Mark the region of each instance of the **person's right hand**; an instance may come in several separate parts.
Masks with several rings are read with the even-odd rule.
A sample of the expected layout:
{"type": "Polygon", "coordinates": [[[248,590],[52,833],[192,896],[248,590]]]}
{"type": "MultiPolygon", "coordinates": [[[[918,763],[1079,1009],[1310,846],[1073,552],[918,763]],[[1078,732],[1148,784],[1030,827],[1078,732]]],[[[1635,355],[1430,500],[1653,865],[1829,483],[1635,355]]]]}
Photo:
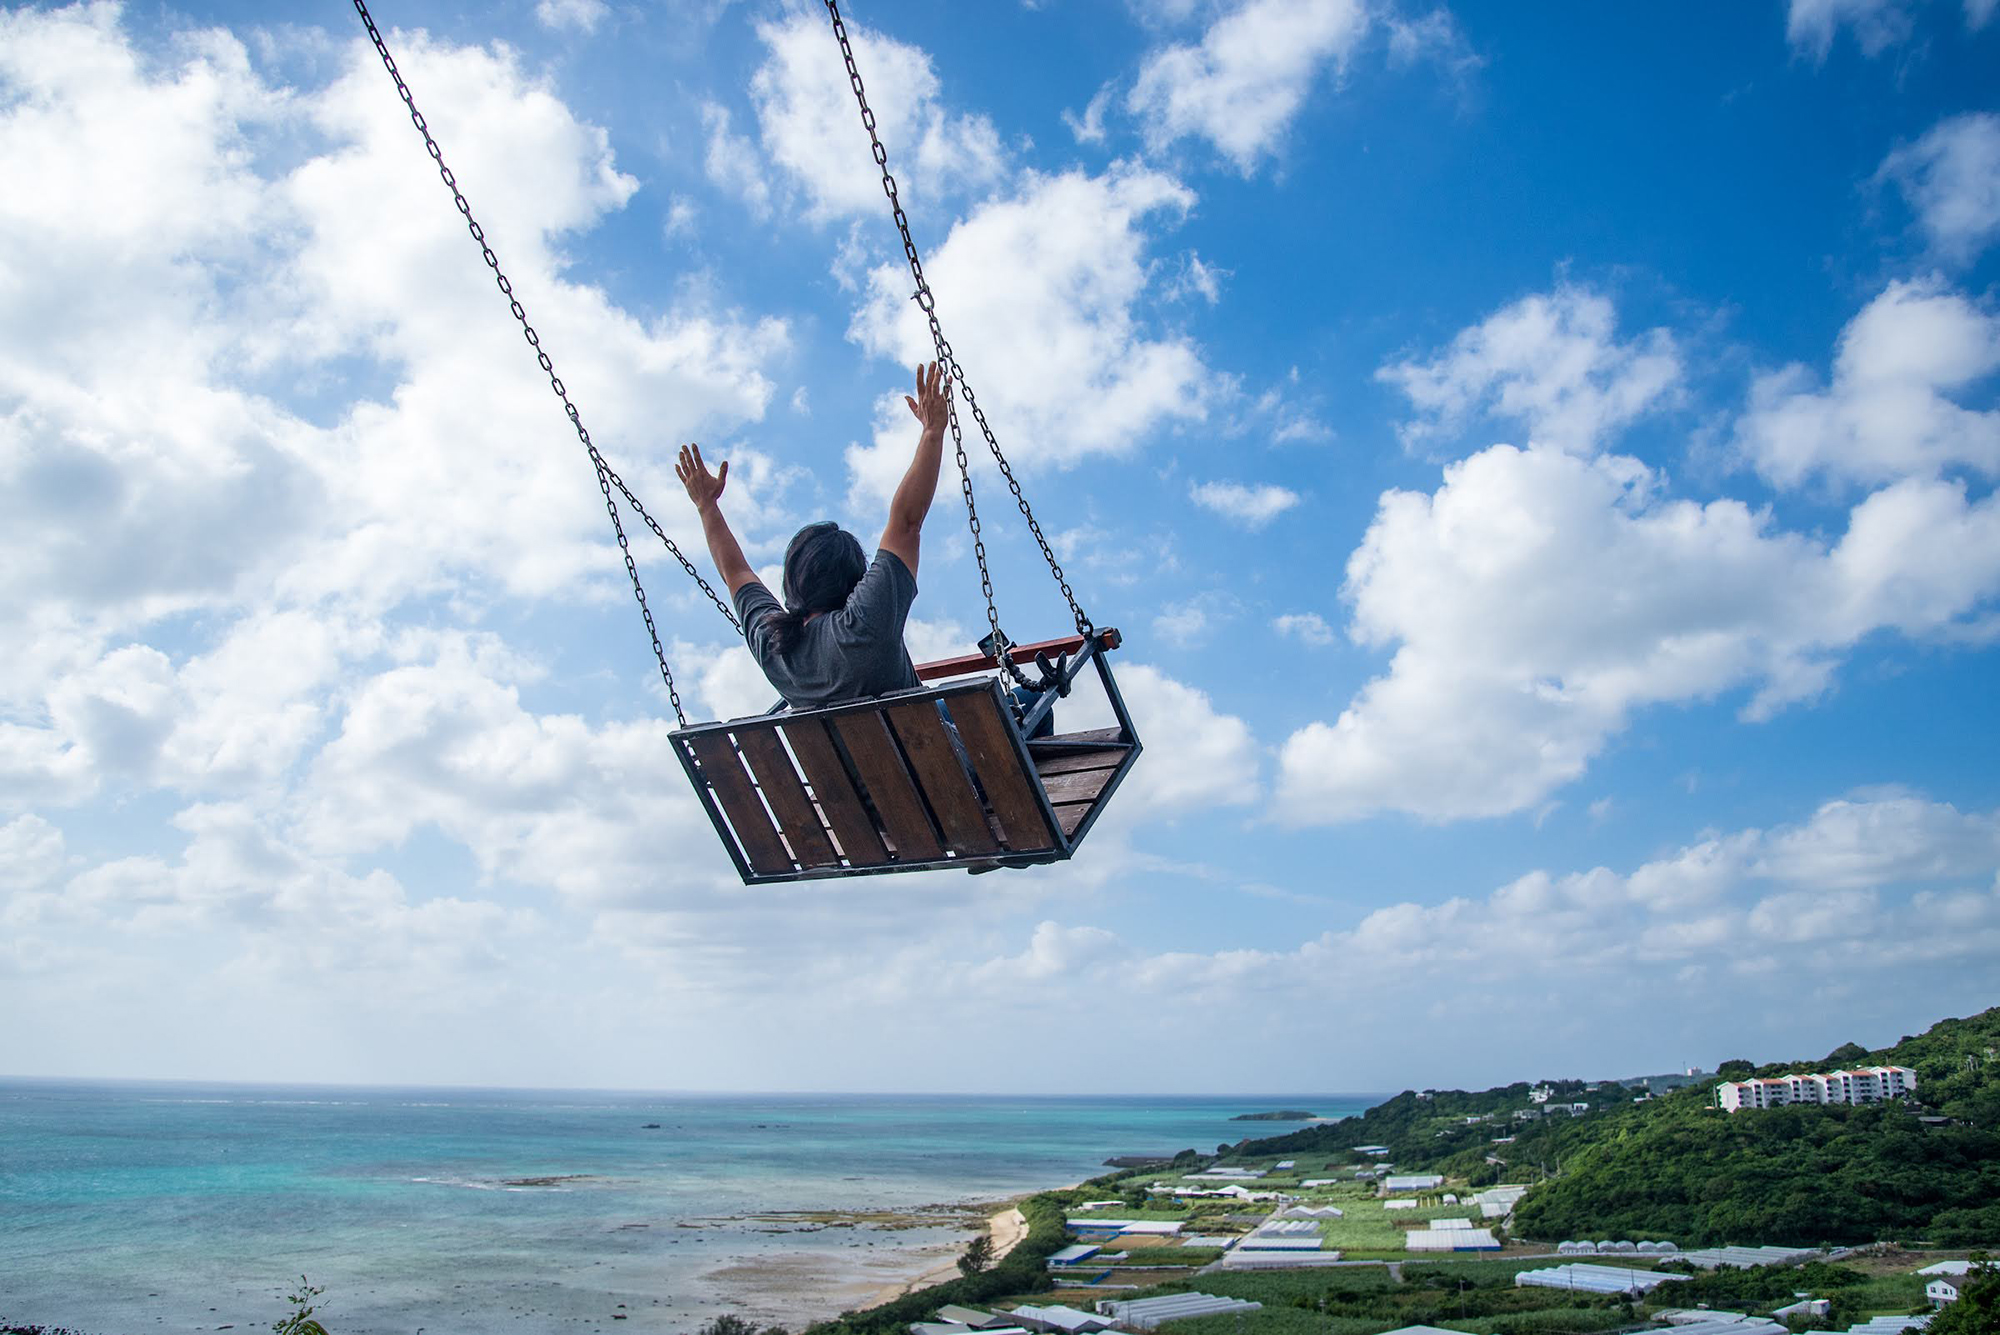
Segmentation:
{"type": "Polygon", "coordinates": [[[717,502],[725,487],[729,464],[725,460],[717,473],[711,474],[704,462],[698,445],[690,444],[681,448],[676,468],[676,472],[697,510],[704,510],[717,502]]]}
{"type": "Polygon", "coordinates": [[[926,433],[935,433],[941,436],[949,420],[949,388],[939,363],[933,362],[926,367],[917,367],[917,398],[905,395],[906,403],[926,433]]]}

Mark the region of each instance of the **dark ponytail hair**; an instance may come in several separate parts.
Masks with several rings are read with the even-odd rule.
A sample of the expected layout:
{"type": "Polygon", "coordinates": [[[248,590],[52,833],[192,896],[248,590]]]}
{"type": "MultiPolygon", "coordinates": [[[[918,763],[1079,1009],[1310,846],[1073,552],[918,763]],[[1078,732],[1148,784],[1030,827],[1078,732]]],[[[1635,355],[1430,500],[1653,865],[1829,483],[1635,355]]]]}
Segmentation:
{"type": "Polygon", "coordinates": [[[780,655],[788,654],[800,642],[807,618],[813,614],[842,609],[866,571],[866,560],[859,541],[832,521],[821,521],[799,529],[788,546],[784,561],[783,588],[785,610],[765,620],[771,648],[780,655]]]}

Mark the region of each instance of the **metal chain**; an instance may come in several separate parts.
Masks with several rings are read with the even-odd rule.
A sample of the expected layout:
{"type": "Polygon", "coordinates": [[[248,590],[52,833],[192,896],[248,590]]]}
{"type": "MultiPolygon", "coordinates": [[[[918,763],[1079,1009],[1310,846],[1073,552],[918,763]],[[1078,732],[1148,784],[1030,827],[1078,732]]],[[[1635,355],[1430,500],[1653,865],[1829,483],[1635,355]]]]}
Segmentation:
{"type": "MultiPolygon", "coordinates": [[[[1066,576],[1029,503],[944,335],[895,181],[887,165],[887,152],[880,139],[837,0],[824,0],[860,111],[862,121],[870,137],[873,157],[882,174],[882,185],[892,209],[915,286],[913,297],[926,315],[938,360],[980,427],[983,437],[1061,590],[1080,634],[1093,635],[1094,625],[1079,606],[1066,576]]],[[[1001,649],[1010,642],[999,629],[989,570],[955,403],[951,404],[950,421],[979,571],[999,661],[1012,665],[1001,649]]]]}
{"type": "Polygon", "coordinates": [[[541,341],[470,208],[426,123],[364,0],[352,0],[366,31],[455,203],[509,307],[591,461],[672,707],[683,728],[688,723],[612,492],[613,488],[661,541],[740,635],[741,626],[710,584],[638,500],[595,445],[541,341]]]}

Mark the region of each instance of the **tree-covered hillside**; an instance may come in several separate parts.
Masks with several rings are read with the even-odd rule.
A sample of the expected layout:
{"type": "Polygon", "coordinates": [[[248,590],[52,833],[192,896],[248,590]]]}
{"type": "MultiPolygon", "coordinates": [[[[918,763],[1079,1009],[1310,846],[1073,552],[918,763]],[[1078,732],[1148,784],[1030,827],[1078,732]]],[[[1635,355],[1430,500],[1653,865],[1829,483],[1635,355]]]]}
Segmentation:
{"type": "Polygon", "coordinates": [[[1351,1161],[1356,1144],[1384,1144],[1398,1169],[1444,1171],[1475,1182],[1541,1182],[1516,1208],[1514,1234],[1552,1241],[1567,1238],[1664,1238],[1686,1245],[1733,1243],[1808,1244],[1925,1238],[1948,1246],[2000,1242],[2000,1007],[1969,1018],[1942,1021],[1927,1032],[1873,1053],[1849,1044],[1822,1058],[1764,1066],[1726,1062],[1721,1075],[1736,1078],[1868,1064],[1898,1064],[1918,1071],[1917,1100],[1869,1107],[1807,1106],[1727,1114],[1714,1107],[1715,1079],[1642,1103],[1617,1084],[1557,1083],[1549,1103],[1590,1102],[1588,1113],[1515,1117],[1532,1106],[1525,1083],[1479,1092],[1406,1092],[1354,1119],[1255,1143],[1255,1154],[1304,1154],[1351,1161]]]}

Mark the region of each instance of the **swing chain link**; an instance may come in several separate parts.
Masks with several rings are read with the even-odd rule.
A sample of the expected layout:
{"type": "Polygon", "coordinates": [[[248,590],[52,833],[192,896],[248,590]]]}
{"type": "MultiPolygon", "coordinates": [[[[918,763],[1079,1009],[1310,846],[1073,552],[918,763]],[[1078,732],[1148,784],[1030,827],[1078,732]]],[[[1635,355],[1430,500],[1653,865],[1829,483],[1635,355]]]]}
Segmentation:
{"type": "MultiPolygon", "coordinates": [[[[943,331],[894,177],[887,165],[887,151],[879,136],[876,117],[870,105],[837,0],[824,0],[871,145],[872,155],[882,174],[882,185],[892,209],[914,283],[913,298],[925,314],[939,363],[943,366],[952,389],[963,398],[1061,590],[1079,633],[1089,637],[1096,629],[1078,603],[1071,586],[964,374],[943,331]]],[[[999,627],[992,586],[955,400],[950,405],[950,424],[989,622],[994,638],[994,657],[1015,677],[1025,682],[1006,650],[1011,643],[999,627]]]]}
{"type": "Polygon", "coordinates": [[[610,466],[593,441],[527,314],[448,166],[364,0],[352,0],[369,37],[455,203],[509,307],[591,461],[672,707],[682,728],[688,722],[613,494],[613,488],[673,555],[740,635],[743,628],[709,583],[610,466]]]}

